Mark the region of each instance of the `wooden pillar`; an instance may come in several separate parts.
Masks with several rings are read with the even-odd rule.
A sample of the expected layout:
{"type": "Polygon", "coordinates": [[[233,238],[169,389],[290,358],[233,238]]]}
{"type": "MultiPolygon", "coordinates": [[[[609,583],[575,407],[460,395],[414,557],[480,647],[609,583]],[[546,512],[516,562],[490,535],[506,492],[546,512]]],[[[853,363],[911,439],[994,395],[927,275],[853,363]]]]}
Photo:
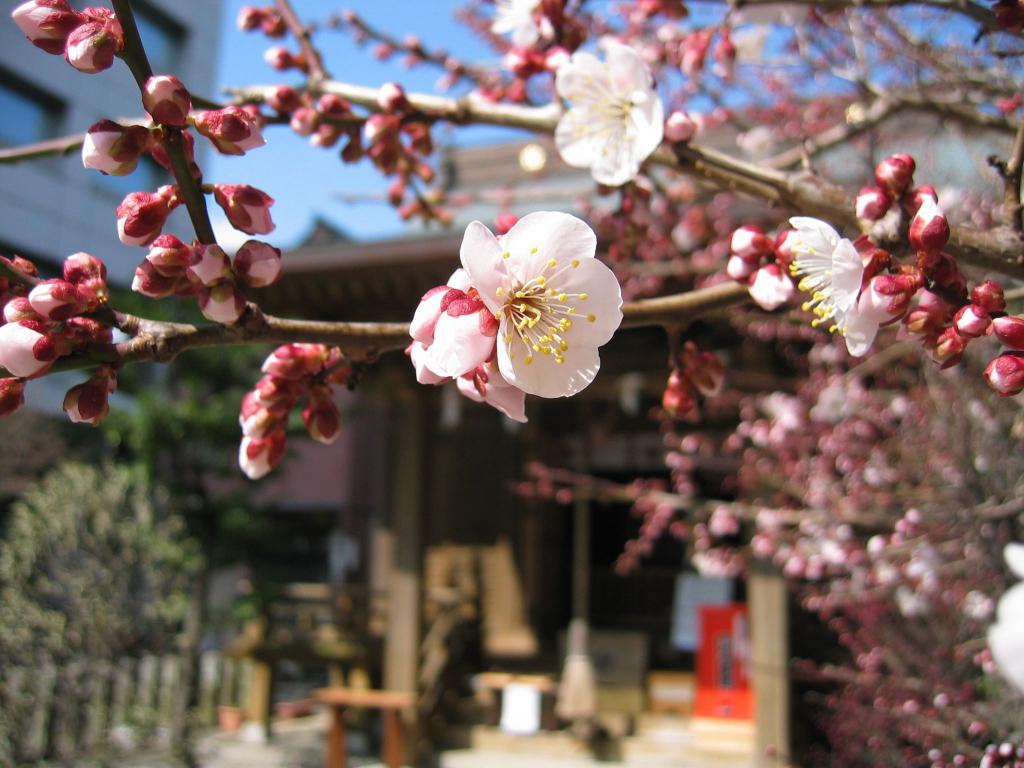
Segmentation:
{"type": "Polygon", "coordinates": [[[252,674],[248,694],[247,717],[248,721],[243,728],[242,736],[244,740],[260,743],[269,741],[271,734],[271,720],[273,689],[273,672],[274,664],[271,660],[255,659],[252,666],[252,674]]]}
{"type": "Polygon", "coordinates": [[[756,757],[761,768],[779,768],[786,764],[786,757],[790,751],[790,709],[787,590],[784,577],[768,563],[756,561],[752,567],[748,585],[748,600],[751,624],[751,666],[755,698],[756,744],[756,757]]]}
{"type": "MultiPolygon", "coordinates": [[[[390,465],[393,469],[390,504],[393,545],[391,571],[388,581],[388,625],[384,651],[384,687],[389,690],[415,692],[417,688],[421,613],[421,512],[425,497],[424,476],[425,409],[419,391],[405,391],[397,397],[399,408],[392,416],[392,444],[390,452],[390,465]]],[[[415,708],[409,708],[411,720],[415,718],[415,708]]]]}

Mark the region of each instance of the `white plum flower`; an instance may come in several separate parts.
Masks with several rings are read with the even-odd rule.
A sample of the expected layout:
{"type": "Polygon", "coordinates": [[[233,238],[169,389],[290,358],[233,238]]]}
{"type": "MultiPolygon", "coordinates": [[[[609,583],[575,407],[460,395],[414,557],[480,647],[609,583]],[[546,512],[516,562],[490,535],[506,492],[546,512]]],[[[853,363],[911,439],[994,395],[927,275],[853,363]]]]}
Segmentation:
{"type": "Polygon", "coordinates": [[[571,166],[590,169],[595,181],[610,186],[622,185],[637,176],[641,163],[661,144],[664,127],[663,106],[654,88],[651,72],[639,53],[629,46],[610,40],[605,44],[606,60],[602,62],[589,52],[577,52],[557,70],[556,92],[571,105],[556,127],[555,142],[562,159],[571,166]]]}
{"type": "Polygon", "coordinates": [[[511,32],[512,44],[518,47],[529,47],[536,43],[540,36],[540,29],[534,15],[537,8],[540,4],[540,0],[496,0],[495,7],[496,14],[491,26],[491,31],[499,35],[511,32]]]}
{"type": "MultiPolygon", "coordinates": [[[[998,601],[996,622],[988,629],[988,644],[995,662],[1001,673],[1019,691],[1024,692],[1024,583],[1018,583],[1005,592],[998,601]]],[[[1012,573],[1024,580],[1024,544],[1012,543],[1005,546],[1004,557],[1012,573]]]]}
{"type": "Polygon", "coordinates": [[[868,301],[859,301],[864,272],[864,266],[860,255],[850,241],[842,238],[828,223],[809,217],[794,217],[789,220],[795,231],[785,241],[794,258],[790,268],[792,274],[802,276],[797,286],[800,290],[811,294],[811,299],[804,303],[804,309],[813,311],[817,317],[812,324],[816,326],[828,323],[829,332],[838,332],[844,337],[849,354],[858,357],[864,355],[873,341],[881,324],[890,318],[888,313],[875,307],[868,301]]]}
{"type": "Polygon", "coordinates": [[[505,381],[527,393],[549,398],[573,395],[584,388],[596,377],[600,364],[598,347],[608,342],[621,323],[621,288],[611,270],[595,258],[596,236],[585,222],[569,214],[554,212],[535,212],[523,217],[500,239],[478,220],[468,225],[461,248],[461,262],[479,296],[498,321],[497,366],[505,381]]]}

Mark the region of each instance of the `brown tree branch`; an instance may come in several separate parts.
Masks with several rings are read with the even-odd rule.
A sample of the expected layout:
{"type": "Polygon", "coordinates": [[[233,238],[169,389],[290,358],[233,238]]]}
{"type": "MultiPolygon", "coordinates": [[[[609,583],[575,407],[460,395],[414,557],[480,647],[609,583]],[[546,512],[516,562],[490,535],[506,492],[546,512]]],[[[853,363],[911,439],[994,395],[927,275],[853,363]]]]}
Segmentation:
{"type": "MultiPolygon", "coordinates": [[[[849,231],[859,231],[853,201],[844,189],[808,172],[787,172],[737,159],[720,151],[696,145],[661,146],[647,162],[697,176],[719,187],[748,195],[785,209],[820,218],[849,231]]],[[[520,128],[539,133],[553,133],[562,111],[557,104],[535,107],[488,102],[467,97],[455,98],[407,92],[406,97],[413,109],[428,119],[444,120],[458,124],[476,123],[520,128]]],[[[948,251],[964,263],[1024,279],[1024,239],[1010,228],[1002,227],[984,231],[952,226],[948,251]]],[[[378,89],[334,81],[324,81],[313,92],[332,93],[372,111],[379,111],[377,100],[378,89]]],[[[245,100],[261,101],[272,85],[228,89],[229,93],[245,100]]]]}
{"type": "MultiPolygon", "coordinates": [[[[107,309],[100,310],[101,318],[133,336],[132,340],[110,345],[94,345],[56,362],[52,371],[80,369],[102,364],[119,365],[132,362],[168,362],[187,349],[253,344],[320,343],[341,347],[349,359],[369,361],[386,352],[404,349],[411,343],[408,323],[337,322],[315,321],[282,318],[265,314],[255,304],[249,304],[239,321],[232,325],[179,323],[151,320],[107,309]]],[[[625,303],[623,328],[683,322],[709,312],[747,301],[747,288],[731,282],[674,295],[625,303]]],[[[0,271],[28,285],[37,281],[7,268],[0,261],[0,271]]]]}
{"type": "Polygon", "coordinates": [[[274,0],[277,9],[289,30],[296,39],[302,52],[308,67],[310,84],[317,83],[330,77],[324,66],[321,54],[317,48],[313,45],[310,30],[301,21],[291,6],[290,0],[274,0]]]}
{"type": "Polygon", "coordinates": [[[1022,121],[1016,134],[1010,156],[1003,169],[1004,189],[1004,214],[1009,225],[1019,234],[1024,232],[1024,218],[1022,218],[1022,169],[1024,169],[1024,121],[1022,121]]]}

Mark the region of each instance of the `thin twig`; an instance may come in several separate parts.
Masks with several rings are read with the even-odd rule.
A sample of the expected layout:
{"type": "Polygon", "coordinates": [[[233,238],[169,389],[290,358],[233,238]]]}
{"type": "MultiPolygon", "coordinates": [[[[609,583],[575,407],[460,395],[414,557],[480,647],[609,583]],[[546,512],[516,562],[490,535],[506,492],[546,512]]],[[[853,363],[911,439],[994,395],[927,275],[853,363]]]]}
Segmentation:
{"type": "Polygon", "coordinates": [[[1022,219],[1022,203],[1021,199],[1022,191],[1022,168],[1024,168],[1024,120],[1020,125],[1016,134],[1011,154],[1005,166],[1004,173],[1004,214],[1009,225],[1018,233],[1024,232],[1024,219],[1022,219]]]}
{"type": "Polygon", "coordinates": [[[289,0],[274,0],[279,13],[292,34],[297,40],[308,67],[310,83],[316,83],[331,77],[324,66],[321,54],[317,48],[313,45],[310,31],[301,21],[290,4],[289,0]]]}

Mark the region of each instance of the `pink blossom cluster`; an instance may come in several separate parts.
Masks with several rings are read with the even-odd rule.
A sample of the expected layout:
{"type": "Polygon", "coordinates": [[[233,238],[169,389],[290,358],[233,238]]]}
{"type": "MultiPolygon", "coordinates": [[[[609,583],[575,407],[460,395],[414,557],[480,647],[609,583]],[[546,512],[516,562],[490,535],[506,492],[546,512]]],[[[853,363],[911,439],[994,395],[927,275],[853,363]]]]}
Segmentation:
{"type": "Polygon", "coordinates": [[[333,387],[349,384],[353,370],[338,348],[319,344],[288,344],[279,347],[266,359],[262,367],[264,375],[242,401],[239,419],[243,434],[239,451],[239,466],[251,480],[263,477],[280,462],[284,454],[289,416],[303,398],[302,419],[310,438],[325,444],[333,443],[341,433],[341,414],[334,400],[333,387]]]}
{"type": "Polygon", "coordinates": [[[241,287],[261,288],[275,282],[281,272],[281,254],[279,249],[261,241],[249,240],[242,244],[231,259],[219,245],[194,242],[189,246],[171,234],[162,234],[150,244],[148,254],[136,270],[132,288],[138,293],[153,298],[196,296],[200,310],[207,319],[221,323],[233,323],[240,317],[246,306],[246,299],[241,287]]]}
{"type": "Polygon", "coordinates": [[[69,64],[81,72],[92,74],[108,69],[124,46],[123,30],[112,10],[93,6],[80,12],[73,10],[65,0],[30,0],[16,7],[12,13],[12,18],[31,43],[38,48],[53,55],[63,55],[69,64]]]}
{"type": "MultiPolygon", "coordinates": [[[[23,405],[25,382],[47,374],[58,359],[98,345],[109,345],[113,339],[108,319],[95,316],[105,309],[108,296],[105,266],[98,258],[86,253],[75,253],[64,261],[62,278],[38,280],[36,267],[22,258],[3,259],[5,268],[24,276],[24,281],[0,277],[0,302],[4,311],[0,327],[0,366],[10,376],[0,379],[0,416],[10,415],[23,405]]],[[[116,369],[101,364],[89,380],[70,389],[64,399],[64,409],[72,421],[97,425],[107,415],[109,394],[115,390],[117,381],[116,369]]]]}
{"type": "Polygon", "coordinates": [[[712,352],[700,350],[693,341],[686,341],[675,359],[662,398],[662,407],[671,418],[684,418],[693,422],[699,418],[698,405],[698,396],[715,397],[721,392],[725,376],[725,368],[719,357],[712,352]]]}

